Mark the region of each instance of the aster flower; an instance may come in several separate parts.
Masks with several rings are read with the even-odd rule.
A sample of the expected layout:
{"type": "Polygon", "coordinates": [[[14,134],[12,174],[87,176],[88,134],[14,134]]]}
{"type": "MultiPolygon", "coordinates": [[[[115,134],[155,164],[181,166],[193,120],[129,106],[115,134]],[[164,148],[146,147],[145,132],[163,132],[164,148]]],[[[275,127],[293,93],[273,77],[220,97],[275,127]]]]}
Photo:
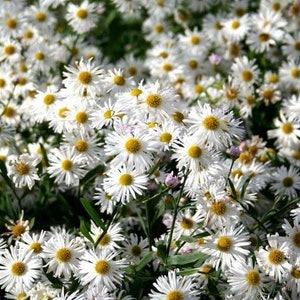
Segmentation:
{"type": "Polygon", "coordinates": [[[81,238],[76,238],[70,234],[61,235],[63,234],[58,234],[56,235],[52,235],[49,240],[45,242],[44,249],[41,254],[46,263],[45,265],[47,268],[47,272],[53,272],[53,277],[63,277],[66,279],[70,279],[71,275],[76,269],[78,264],[78,260],[84,252],[84,248],[85,244],[81,238]]]}
{"type": "Polygon", "coordinates": [[[173,299],[196,300],[197,298],[198,292],[195,288],[195,284],[192,279],[192,278],[187,276],[183,277],[176,274],[176,271],[169,271],[167,275],[163,275],[158,277],[156,281],[153,285],[155,290],[152,289],[150,294],[148,296],[150,300],[173,299]]]}
{"type": "Polygon", "coordinates": [[[32,255],[31,251],[22,251],[11,245],[10,248],[6,249],[0,260],[0,286],[7,291],[13,289],[15,285],[20,287],[24,285],[25,288],[31,288],[36,280],[41,276],[41,271],[42,263],[40,259],[32,255]]]}
{"type": "Polygon", "coordinates": [[[119,252],[115,251],[110,251],[95,249],[97,250],[88,249],[81,257],[79,262],[77,276],[80,281],[82,285],[89,285],[91,288],[97,286],[105,286],[110,291],[116,289],[116,287],[121,285],[123,277],[123,270],[126,266],[125,261],[115,259],[119,252]]]}
{"type": "Polygon", "coordinates": [[[94,98],[96,94],[100,93],[100,86],[99,88],[101,78],[103,72],[100,66],[95,66],[90,58],[86,63],[82,57],[79,62],[76,63],[76,68],[72,66],[65,67],[68,72],[63,72],[63,76],[65,77],[62,82],[67,89],[71,95],[77,95],[82,97],[86,96],[94,98]]]}
{"type": "Polygon", "coordinates": [[[241,262],[245,261],[246,257],[249,253],[248,246],[250,245],[249,234],[245,230],[244,226],[236,226],[236,224],[231,224],[233,225],[222,228],[214,234],[206,238],[204,243],[201,248],[201,252],[211,255],[207,262],[211,263],[217,270],[220,266],[222,271],[225,271],[229,267],[233,267],[236,262],[241,262]]]}
{"type": "Polygon", "coordinates": [[[68,186],[74,186],[78,185],[79,181],[84,175],[87,171],[84,169],[85,165],[83,165],[81,159],[75,152],[74,148],[70,147],[64,147],[59,149],[55,148],[50,150],[48,156],[49,162],[49,166],[46,171],[50,174],[50,177],[55,177],[55,182],[59,184],[64,183],[68,186]]]}
{"type": "Polygon", "coordinates": [[[258,266],[263,269],[265,273],[275,280],[282,283],[287,273],[291,268],[291,266],[288,260],[289,246],[286,242],[281,242],[281,238],[278,234],[272,235],[267,235],[267,239],[268,243],[266,247],[261,246],[255,253],[256,258],[258,266]]]}
{"type": "Polygon", "coordinates": [[[103,180],[103,188],[115,201],[120,202],[124,204],[129,202],[131,198],[135,199],[138,195],[142,195],[143,191],[147,188],[148,177],[132,167],[123,165],[118,169],[111,169],[106,173],[107,177],[103,180]]]}
{"type": "Polygon", "coordinates": [[[37,169],[36,167],[40,160],[26,153],[24,153],[19,156],[15,157],[15,156],[11,157],[8,163],[8,171],[7,175],[12,177],[12,180],[17,188],[21,188],[27,186],[31,190],[34,185],[36,180],[40,180],[40,179],[37,173],[37,169]]]}

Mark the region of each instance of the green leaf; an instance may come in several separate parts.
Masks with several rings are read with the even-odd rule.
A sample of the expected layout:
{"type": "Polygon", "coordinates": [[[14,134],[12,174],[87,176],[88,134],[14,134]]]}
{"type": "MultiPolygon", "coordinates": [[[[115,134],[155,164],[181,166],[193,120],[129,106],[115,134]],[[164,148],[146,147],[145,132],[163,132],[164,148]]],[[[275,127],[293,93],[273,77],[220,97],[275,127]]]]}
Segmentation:
{"type": "Polygon", "coordinates": [[[136,267],[136,270],[139,271],[143,269],[146,265],[152,261],[154,257],[154,253],[152,252],[150,252],[142,258],[136,267]]]}
{"type": "Polygon", "coordinates": [[[162,244],[158,244],[157,247],[157,255],[161,258],[164,263],[166,262],[167,256],[167,250],[166,245],[161,243],[162,244]]]}
{"type": "Polygon", "coordinates": [[[80,218],[80,230],[83,235],[90,241],[93,243],[94,243],[94,241],[89,232],[88,226],[86,224],[85,220],[82,218],[80,218]]]}
{"type": "Polygon", "coordinates": [[[9,186],[10,188],[14,190],[14,186],[11,181],[12,180],[8,177],[7,173],[7,169],[5,164],[1,159],[0,161],[0,172],[3,178],[9,186]]]}
{"type": "Polygon", "coordinates": [[[187,265],[193,263],[199,262],[199,261],[203,262],[207,259],[207,255],[200,252],[196,252],[187,254],[179,255],[175,255],[167,258],[167,265],[170,266],[180,266],[187,265]]]}
{"type": "Polygon", "coordinates": [[[94,169],[93,169],[88,172],[80,181],[80,186],[82,186],[92,181],[98,176],[99,172],[103,170],[103,166],[101,165],[96,166],[94,169]]]}
{"type": "Polygon", "coordinates": [[[81,198],[80,200],[83,206],[88,214],[98,227],[99,226],[105,233],[106,231],[106,227],[104,223],[101,219],[99,215],[88,200],[84,198],[81,198]]]}

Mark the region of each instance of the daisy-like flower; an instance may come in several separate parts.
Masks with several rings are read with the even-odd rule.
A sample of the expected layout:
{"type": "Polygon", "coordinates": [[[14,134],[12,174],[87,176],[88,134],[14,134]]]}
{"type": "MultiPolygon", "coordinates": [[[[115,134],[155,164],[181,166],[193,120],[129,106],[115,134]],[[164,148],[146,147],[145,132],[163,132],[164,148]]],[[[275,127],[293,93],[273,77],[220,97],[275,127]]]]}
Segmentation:
{"type": "Polygon", "coordinates": [[[9,159],[8,166],[8,171],[7,175],[11,177],[14,183],[17,188],[22,188],[26,186],[31,190],[35,183],[35,181],[40,180],[40,179],[37,173],[37,169],[36,167],[39,162],[39,159],[26,153],[25,153],[18,156],[14,156],[9,159]]]}
{"type": "Polygon", "coordinates": [[[235,59],[235,60],[231,67],[233,82],[236,82],[237,84],[242,86],[245,85],[248,87],[252,87],[254,83],[258,82],[259,76],[259,70],[254,61],[250,61],[247,56],[243,56],[235,59]]]}
{"type": "Polygon", "coordinates": [[[294,35],[288,34],[285,35],[285,43],[282,47],[282,52],[283,50],[284,55],[288,57],[288,59],[293,60],[299,60],[300,50],[300,34],[299,32],[295,32],[294,35]]]}
{"type": "Polygon", "coordinates": [[[7,291],[12,289],[16,286],[23,286],[28,289],[32,287],[34,283],[41,275],[41,271],[42,263],[40,259],[32,255],[31,251],[22,251],[14,246],[10,246],[10,248],[6,249],[0,260],[0,283],[1,287],[7,291]]]}
{"type": "Polygon", "coordinates": [[[191,124],[189,128],[189,132],[208,146],[218,150],[222,150],[231,146],[233,139],[240,140],[244,133],[240,120],[234,118],[233,112],[229,110],[216,107],[217,108],[213,108],[208,104],[206,103],[203,105],[199,103],[197,107],[192,107],[189,114],[184,122],[188,124],[191,124]]]}
{"type": "Polygon", "coordinates": [[[98,14],[97,16],[96,9],[97,7],[95,3],[89,3],[89,1],[85,0],[79,5],[73,4],[74,3],[69,3],[67,7],[66,19],[76,33],[81,34],[85,33],[92,29],[92,28],[96,26],[96,23],[98,19],[98,14]]]}
{"type": "Polygon", "coordinates": [[[125,89],[130,87],[134,85],[130,78],[126,78],[123,73],[124,73],[124,70],[120,69],[112,69],[114,70],[109,69],[107,74],[103,75],[102,82],[104,84],[106,93],[111,93],[116,94],[116,93],[124,91],[125,89]]]}
{"type": "Polygon", "coordinates": [[[167,276],[165,275],[159,276],[156,281],[153,285],[155,290],[152,289],[150,294],[148,296],[150,300],[173,300],[177,299],[188,300],[194,300],[198,299],[198,292],[195,288],[195,284],[192,278],[187,276],[182,277],[177,275],[175,270],[168,272],[167,276]]]}
{"type": "Polygon", "coordinates": [[[79,184],[79,179],[83,177],[86,172],[85,168],[84,170],[85,165],[83,165],[80,156],[76,155],[75,151],[73,147],[63,147],[59,149],[55,148],[50,150],[48,156],[49,162],[49,166],[46,171],[50,174],[50,177],[55,177],[55,182],[59,184],[65,183],[68,186],[75,186],[79,184]]]}
{"type": "Polygon", "coordinates": [[[222,27],[222,31],[226,39],[227,39],[231,42],[236,42],[240,41],[245,37],[248,32],[250,28],[251,24],[249,17],[247,14],[246,14],[239,18],[237,17],[231,19],[227,19],[221,23],[222,27]]]}
{"type": "Polygon", "coordinates": [[[291,265],[288,260],[289,249],[289,245],[285,242],[281,242],[281,237],[277,234],[275,235],[267,235],[268,244],[265,248],[261,246],[258,251],[255,251],[255,254],[257,261],[258,266],[264,270],[264,272],[272,278],[281,283],[285,277],[287,273],[291,269],[291,265]]]}
{"type": "Polygon", "coordinates": [[[178,240],[181,236],[192,236],[192,235],[197,233],[197,230],[199,227],[200,222],[204,220],[203,219],[202,213],[199,209],[199,207],[197,207],[195,212],[191,212],[193,211],[189,209],[181,210],[178,214],[175,223],[173,234],[173,238],[174,240],[178,240]]]}
{"type": "Polygon", "coordinates": [[[43,299],[55,299],[54,297],[58,295],[59,292],[58,289],[53,288],[49,283],[40,281],[36,283],[28,292],[29,299],[36,300],[43,299]]]}
{"type": "Polygon", "coordinates": [[[94,98],[100,91],[100,87],[103,70],[98,66],[94,66],[94,64],[91,57],[86,63],[82,57],[81,60],[76,63],[76,68],[72,66],[65,67],[68,72],[63,72],[63,76],[65,77],[62,82],[69,92],[69,93],[83,97],[87,97],[86,96],[94,98]]]}
{"type": "Polygon", "coordinates": [[[288,61],[283,63],[280,68],[279,71],[280,78],[280,82],[283,86],[285,85],[289,87],[298,91],[299,91],[300,77],[300,61],[288,60],[288,61]]]}
{"type": "Polygon", "coordinates": [[[54,113],[54,107],[55,107],[54,103],[59,99],[58,92],[58,88],[55,86],[49,86],[46,91],[37,91],[37,93],[35,97],[31,103],[30,104],[30,109],[32,113],[31,117],[34,122],[42,123],[41,122],[48,120],[50,114],[54,113]]]}
{"type": "Polygon", "coordinates": [[[45,242],[44,250],[41,255],[46,262],[47,272],[53,272],[53,277],[64,277],[65,279],[69,279],[78,266],[78,260],[83,254],[85,249],[85,245],[83,239],[76,236],[76,238],[72,235],[68,233],[64,235],[62,234],[57,234],[52,236],[49,240],[45,242]]]}
{"type": "Polygon", "coordinates": [[[114,156],[110,163],[111,163],[111,166],[118,168],[126,163],[129,167],[135,167],[138,172],[143,172],[149,168],[153,164],[153,160],[151,158],[151,153],[157,150],[150,143],[150,136],[146,135],[141,132],[136,130],[131,133],[121,132],[121,130],[117,130],[113,132],[108,134],[105,141],[104,150],[105,154],[109,156],[111,155],[114,156]]]}
{"type": "Polygon", "coordinates": [[[32,251],[33,255],[35,255],[40,256],[44,248],[44,244],[46,240],[46,232],[44,231],[39,232],[41,233],[33,233],[25,232],[21,235],[21,239],[18,242],[18,246],[23,249],[28,251],[32,251]]]}
{"type": "Polygon", "coordinates": [[[21,61],[21,46],[17,41],[12,39],[7,38],[5,39],[1,39],[0,52],[0,60],[1,62],[5,60],[6,61],[10,64],[14,64],[21,61]]]}
{"type": "Polygon", "coordinates": [[[107,99],[109,100],[103,102],[103,103],[96,105],[90,115],[91,123],[91,127],[100,130],[104,127],[108,127],[109,128],[113,125],[115,120],[120,118],[120,116],[124,113],[123,109],[121,109],[117,102],[115,103],[112,102],[111,98],[107,99]]]}
{"type": "Polygon", "coordinates": [[[246,256],[249,254],[249,250],[247,249],[250,244],[249,235],[245,230],[243,226],[236,226],[236,224],[232,225],[221,229],[214,234],[206,238],[204,243],[201,248],[201,252],[211,255],[207,262],[211,263],[217,270],[220,266],[222,271],[225,271],[229,266],[229,268],[233,267],[236,262],[245,261],[246,256]]]}
{"type": "Polygon", "coordinates": [[[112,214],[116,203],[109,194],[104,191],[103,188],[99,187],[97,187],[95,191],[94,200],[96,201],[95,204],[99,206],[101,212],[103,213],[112,214]]]}
{"type": "Polygon", "coordinates": [[[279,111],[279,117],[274,118],[274,123],[275,129],[268,130],[267,135],[268,133],[268,137],[272,139],[275,138],[275,145],[277,148],[292,147],[293,145],[297,145],[299,143],[300,135],[300,125],[297,119],[292,115],[288,115],[282,110],[279,111]]]}
{"type": "Polygon", "coordinates": [[[156,81],[155,83],[150,83],[145,86],[144,87],[143,91],[139,96],[138,100],[138,104],[139,112],[143,114],[147,118],[151,121],[156,121],[160,123],[165,119],[170,117],[175,111],[175,105],[178,99],[179,99],[174,88],[168,85],[163,87],[160,82],[156,81]]]}
{"type": "Polygon", "coordinates": [[[90,287],[101,286],[106,286],[109,291],[111,291],[115,289],[122,284],[123,274],[123,270],[126,266],[125,260],[117,260],[116,257],[119,253],[117,251],[93,249],[88,249],[81,257],[78,267],[78,271],[76,275],[80,281],[82,285],[89,285],[90,287]]]}
{"type": "Polygon", "coordinates": [[[288,237],[284,240],[289,244],[291,252],[289,256],[290,256],[290,260],[294,261],[296,265],[300,265],[300,255],[299,257],[300,251],[300,216],[295,216],[293,222],[293,227],[285,218],[285,222],[282,226],[287,236],[288,237]]]}
{"type": "Polygon", "coordinates": [[[91,222],[90,235],[93,239],[95,244],[97,243],[97,247],[101,248],[102,249],[109,249],[113,251],[118,248],[120,248],[120,242],[124,241],[124,237],[121,232],[122,228],[119,223],[116,223],[110,226],[104,234],[103,230],[95,224],[92,220],[91,222]]]}
{"type": "Polygon", "coordinates": [[[20,239],[22,235],[30,230],[29,225],[29,220],[24,220],[24,211],[22,210],[18,220],[9,220],[9,223],[5,225],[9,231],[3,235],[10,235],[9,241],[10,243],[11,239],[16,239],[16,240],[20,239]]]}
{"type": "Polygon", "coordinates": [[[176,159],[178,168],[181,171],[184,167],[194,172],[198,172],[201,168],[206,168],[210,165],[217,160],[217,156],[212,150],[208,149],[203,142],[193,136],[193,137],[186,134],[180,139],[173,144],[172,151],[173,149],[172,159],[176,159]]]}
{"type": "Polygon", "coordinates": [[[103,188],[115,201],[120,202],[124,204],[129,202],[131,198],[135,199],[138,195],[142,195],[143,190],[147,189],[148,178],[133,167],[123,165],[118,169],[111,169],[106,173],[107,177],[103,180],[103,188]]]}
{"type": "Polygon", "coordinates": [[[296,266],[292,266],[290,270],[286,276],[286,280],[285,280],[288,290],[291,291],[291,299],[297,299],[299,298],[300,290],[300,269],[299,265],[294,265],[296,266]]]}
{"type": "Polygon", "coordinates": [[[125,257],[127,257],[131,263],[136,264],[149,252],[148,246],[149,247],[147,239],[140,237],[135,234],[131,233],[128,238],[127,238],[123,241],[123,245],[125,249],[124,253],[125,257]]]}
{"type": "Polygon", "coordinates": [[[230,270],[228,270],[228,274],[227,279],[230,286],[230,289],[236,299],[242,300],[243,299],[247,300],[258,299],[264,299],[263,292],[264,286],[267,279],[263,273],[255,266],[249,263],[241,262],[237,262],[234,266],[234,268],[230,268],[230,270]]]}
{"type": "Polygon", "coordinates": [[[271,185],[270,189],[276,194],[274,195],[280,195],[284,196],[285,195],[290,199],[296,198],[300,189],[300,173],[299,173],[297,168],[291,166],[288,168],[284,166],[280,166],[273,174],[272,172],[272,178],[270,183],[271,185]]]}

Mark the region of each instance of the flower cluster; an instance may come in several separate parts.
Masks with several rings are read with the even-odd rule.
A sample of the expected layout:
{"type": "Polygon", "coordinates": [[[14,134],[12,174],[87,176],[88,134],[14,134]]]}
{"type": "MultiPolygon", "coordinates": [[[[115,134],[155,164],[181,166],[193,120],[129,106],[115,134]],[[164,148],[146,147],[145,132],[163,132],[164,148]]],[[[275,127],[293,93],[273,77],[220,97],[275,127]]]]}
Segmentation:
{"type": "Polygon", "coordinates": [[[217,299],[300,299],[300,33],[300,2],[296,0],[227,1],[189,0],[74,1],[70,0],[8,0],[0,3],[0,297],[7,299],[78,299],[164,299],[168,300],[217,299]]]}

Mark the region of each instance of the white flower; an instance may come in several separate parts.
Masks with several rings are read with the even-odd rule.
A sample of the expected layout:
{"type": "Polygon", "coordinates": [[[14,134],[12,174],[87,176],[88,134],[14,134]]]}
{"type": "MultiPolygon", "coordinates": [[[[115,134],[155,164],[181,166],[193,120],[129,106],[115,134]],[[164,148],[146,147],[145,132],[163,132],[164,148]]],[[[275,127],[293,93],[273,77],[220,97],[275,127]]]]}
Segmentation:
{"type": "Polygon", "coordinates": [[[27,186],[31,190],[34,185],[36,180],[40,180],[40,179],[37,173],[37,169],[36,167],[40,160],[33,156],[31,156],[26,153],[24,153],[19,156],[15,157],[15,156],[11,157],[9,162],[8,163],[8,176],[11,176],[14,183],[17,188],[21,188],[27,186]]]}
{"type": "Polygon", "coordinates": [[[106,286],[110,292],[111,291],[122,284],[123,275],[122,270],[127,266],[123,260],[116,260],[116,256],[118,255],[118,251],[107,250],[109,251],[96,249],[96,250],[88,249],[80,259],[77,275],[82,285],[89,285],[90,287],[99,286],[106,286]]]}
{"type": "Polygon", "coordinates": [[[198,291],[194,289],[195,285],[193,282],[191,277],[185,276],[184,277],[176,275],[176,271],[169,271],[167,276],[163,275],[158,277],[156,281],[153,285],[156,290],[151,290],[151,293],[148,295],[150,300],[172,300],[179,299],[190,300],[194,300],[198,299],[198,291]]]}
{"type": "Polygon", "coordinates": [[[34,283],[41,275],[41,271],[42,263],[40,259],[32,255],[31,251],[24,251],[20,250],[13,246],[8,249],[6,249],[0,260],[0,283],[1,287],[8,291],[12,289],[16,286],[21,287],[24,285],[27,289],[32,287],[34,283]]]}

